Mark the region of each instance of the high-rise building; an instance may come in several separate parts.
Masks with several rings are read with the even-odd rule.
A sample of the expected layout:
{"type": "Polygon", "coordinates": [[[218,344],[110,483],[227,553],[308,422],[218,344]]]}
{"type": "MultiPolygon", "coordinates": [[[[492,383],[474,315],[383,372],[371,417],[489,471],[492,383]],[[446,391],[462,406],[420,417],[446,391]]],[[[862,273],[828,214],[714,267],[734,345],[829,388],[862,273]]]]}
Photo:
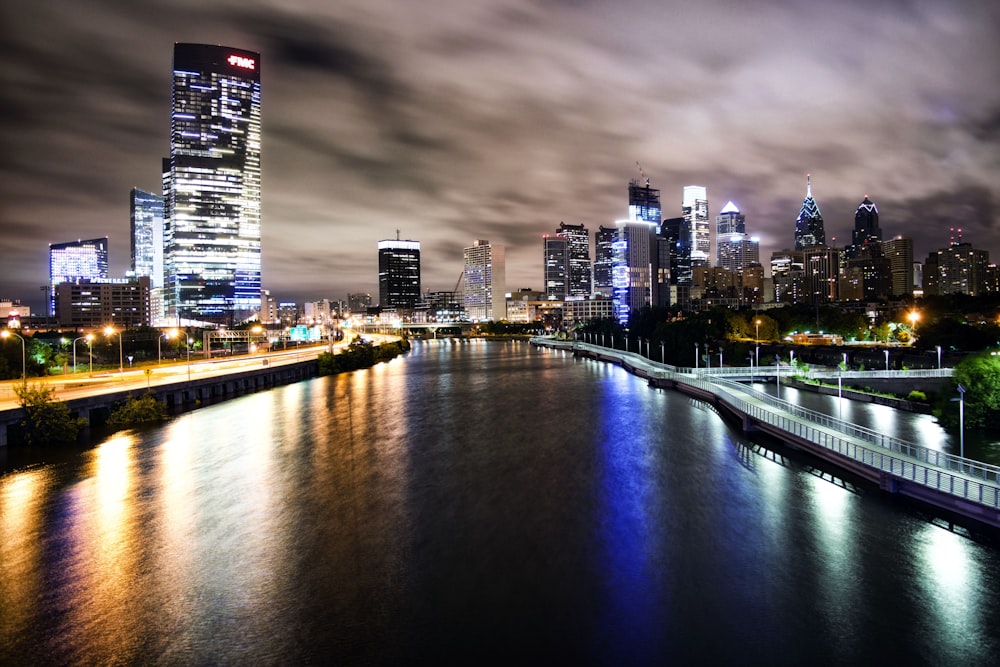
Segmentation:
{"type": "Polygon", "coordinates": [[[101,238],[54,244],[49,245],[49,315],[55,315],[55,294],[57,285],[68,282],[75,282],[81,280],[108,279],[108,237],[101,238]]]}
{"type": "Polygon", "coordinates": [[[852,259],[866,254],[875,254],[873,246],[881,244],[882,238],[882,232],[879,226],[879,213],[876,205],[866,196],[857,208],[855,216],[855,226],[852,232],[852,242],[845,250],[846,259],[852,259]]]}
{"type": "Polygon", "coordinates": [[[366,293],[348,293],[348,308],[353,315],[362,315],[366,314],[367,310],[372,304],[371,294],[366,293]]]}
{"type": "Polygon", "coordinates": [[[412,309],[421,301],[420,242],[410,240],[400,240],[397,233],[397,239],[378,241],[379,277],[379,306],[384,309],[412,309]]]}
{"type": "Polygon", "coordinates": [[[691,185],[683,188],[682,213],[687,222],[691,234],[690,255],[692,267],[708,267],[711,254],[711,233],[708,209],[707,187],[691,185]]]}
{"type": "Polygon", "coordinates": [[[593,292],[611,298],[613,289],[612,272],[614,253],[613,244],[617,231],[617,227],[608,227],[600,226],[595,234],[595,256],[593,274],[593,292]]]}
{"type": "Polygon", "coordinates": [[[543,265],[544,275],[543,286],[545,295],[549,299],[562,301],[566,299],[568,292],[568,277],[570,260],[569,255],[569,240],[562,235],[550,236],[546,234],[543,238],[543,265]]]}
{"type": "Polygon", "coordinates": [[[499,321],[506,318],[505,248],[500,244],[492,244],[487,240],[475,240],[472,246],[464,249],[464,305],[467,316],[471,321],[499,321]]]}
{"type": "Polygon", "coordinates": [[[592,286],[589,231],[583,224],[574,225],[561,222],[557,234],[564,237],[568,240],[568,252],[567,297],[584,299],[590,296],[592,291],[592,286]]]}
{"type": "Polygon", "coordinates": [[[614,251],[613,276],[613,296],[615,316],[620,324],[627,326],[631,314],[644,306],[651,306],[654,302],[653,286],[654,282],[654,260],[656,224],[642,220],[624,220],[616,222],[617,233],[613,245],[614,251]]]}
{"type": "Polygon", "coordinates": [[[650,188],[649,178],[646,178],[643,184],[637,178],[630,181],[628,190],[629,200],[628,219],[634,221],[643,221],[659,226],[662,218],[661,212],[660,193],[659,189],[650,188]]]}
{"type": "Polygon", "coordinates": [[[911,238],[900,235],[882,243],[883,253],[889,265],[891,292],[892,296],[912,296],[915,287],[913,265],[913,243],[911,238]]]}
{"type": "Polygon", "coordinates": [[[666,239],[669,246],[670,260],[670,283],[673,285],[688,286],[692,285],[691,240],[691,232],[688,218],[684,217],[667,218],[662,221],[659,235],[666,239]]]}
{"type": "Polygon", "coordinates": [[[135,276],[148,276],[153,289],[163,286],[163,247],[164,198],[160,195],[145,191],[134,187],[130,194],[131,253],[131,269],[135,276]]]}
{"type": "Polygon", "coordinates": [[[975,249],[967,242],[953,242],[949,247],[930,254],[924,268],[925,293],[945,295],[962,293],[972,296],[978,296],[986,293],[988,267],[990,263],[988,251],[975,249]]]}
{"type": "Polygon", "coordinates": [[[170,318],[223,322],[242,321],[259,311],[261,294],[261,135],[260,56],[255,52],[221,46],[178,43],[174,47],[170,155],[164,161],[165,231],[165,304],[170,318]]]}
{"type": "Polygon", "coordinates": [[[795,250],[801,250],[810,246],[825,245],[826,243],[823,218],[818,206],[812,195],[811,188],[811,175],[807,174],[807,194],[804,200],[797,219],[795,229],[795,250]]]}
{"type": "Polygon", "coordinates": [[[717,266],[738,273],[753,264],[759,264],[759,238],[746,235],[745,224],[745,217],[731,200],[729,201],[716,218],[716,226],[717,266]]]}

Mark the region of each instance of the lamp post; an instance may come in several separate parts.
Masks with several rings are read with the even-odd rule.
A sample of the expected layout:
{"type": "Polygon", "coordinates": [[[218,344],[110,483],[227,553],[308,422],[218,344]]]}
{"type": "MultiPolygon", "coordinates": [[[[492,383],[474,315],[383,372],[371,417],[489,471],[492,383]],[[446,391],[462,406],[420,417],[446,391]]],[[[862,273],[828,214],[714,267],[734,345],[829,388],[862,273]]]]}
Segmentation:
{"type": "Polygon", "coordinates": [[[109,337],[118,333],[119,341],[120,363],[120,374],[123,379],[124,373],[124,368],[123,345],[121,332],[117,331],[114,327],[109,326],[104,329],[105,335],[109,337]]]}
{"type": "Polygon", "coordinates": [[[158,365],[162,364],[162,356],[161,343],[164,338],[170,339],[176,336],[178,332],[175,328],[171,330],[166,332],[161,333],[157,338],[158,348],[158,365]]]}
{"type": "Polygon", "coordinates": [[[964,458],[964,397],[966,390],[963,385],[959,384],[956,389],[959,393],[959,410],[960,432],[960,457],[964,458]]]}
{"type": "Polygon", "coordinates": [[[90,341],[93,335],[89,334],[87,335],[75,338],[72,342],[73,362],[73,373],[76,374],[77,370],[77,362],[76,343],[81,340],[86,340],[90,341]]]}
{"type": "Polygon", "coordinates": [[[759,359],[759,351],[760,347],[761,346],[757,345],[755,351],[755,363],[758,368],[759,368],[760,364],[759,359]]]}
{"type": "Polygon", "coordinates": [[[6,329],[0,332],[0,337],[5,339],[10,336],[14,336],[20,340],[22,349],[22,384],[26,386],[26,350],[24,338],[18,334],[14,333],[8,329],[6,329]]]}
{"type": "Polygon", "coordinates": [[[776,397],[780,399],[780,364],[781,362],[780,355],[776,354],[775,356],[776,364],[776,397]]]}
{"type": "Polygon", "coordinates": [[[755,322],[755,340],[759,340],[759,328],[761,323],[761,319],[756,319],[755,322]]]}
{"type": "Polygon", "coordinates": [[[695,343],[695,348],[696,352],[695,359],[695,363],[694,368],[698,370],[699,364],[699,358],[700,352],[699,347],[699,343],[695,343]]]}
{"type": "Polygon", "coordinates": [[[719,356],[719,368],[722,368],[723,364],[723,352],[721,348],[720,347],[719,356]]]}
{"type": "Polygon", "coordinates": [[[942,366],[942,350],[940,345],[936,345],[938,368],[938,370],[940,370],[942,366]]]}
{"type": "Polygon", "coordinates": [[[912,310],[907,316],[910,321],[911,325],[911,329],[910,344],[912,347],[915,334],[916,324],[920,316],[916,310],[912,310]]]}
{"type": "Polygon", "coordinates": [[[187,360],[187,378],[189,382],[191,379],[190,350],[190,347],[192,340],[189,336],[185,335],[186,344],[187,360]]]}
{"type": "Polygon", "coordinates": [[[887,348],[885,351],[884,349],[885,361],[886,371],[890,370],[889,369],[889,351],[887,348]]]}
{"type": "Polygon", "coordinates": [[[660,344],[661,350],[661,364],[665,364],[665,345],[663,341],[662,340],[660,344]]]}

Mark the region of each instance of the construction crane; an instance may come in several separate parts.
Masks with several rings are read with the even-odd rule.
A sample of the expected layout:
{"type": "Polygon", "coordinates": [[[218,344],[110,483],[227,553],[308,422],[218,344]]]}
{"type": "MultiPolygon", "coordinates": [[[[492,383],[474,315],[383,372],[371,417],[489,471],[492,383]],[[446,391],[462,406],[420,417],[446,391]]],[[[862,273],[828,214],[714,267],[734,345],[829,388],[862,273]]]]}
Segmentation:
{"type": "Polygon", "coordinates": [[[648,188],[650,184],[650,179],[646,175],[643,170],[640,163],[636,160],[636,165],[639,171],[640,175],[644,182],[646,187],[648,188]]]}
{"type": "Polygon", "coordinates": [[[453,290],[453,293],[457,294],[459,289],[459,287],[462,283],[464,276],[464,269],[460,273],[453,290]]]}

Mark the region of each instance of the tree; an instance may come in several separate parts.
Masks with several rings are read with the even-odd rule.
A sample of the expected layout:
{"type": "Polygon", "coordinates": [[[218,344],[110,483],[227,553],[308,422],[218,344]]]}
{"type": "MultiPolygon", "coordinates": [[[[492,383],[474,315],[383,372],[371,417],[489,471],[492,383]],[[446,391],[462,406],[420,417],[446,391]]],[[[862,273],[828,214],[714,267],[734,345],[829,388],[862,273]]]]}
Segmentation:
{"type": "Polygon", "coordinates": [[[959,425],[959,404],[950,400],[958,397],[957,387],[960,383],[966,390],[964,397],[964,426],[970,430],[995,429],[1000,422],[1000,357],[988,352],[984,352],[964,358],[955,368],[949,391],[942,392],[939,396],[935,412],[941,425],[949,429],[957,429],[959,425]]]}
{"type": "Polygon", "coordinates": [[[30,446],[39,446],[69,444],[75,442],[81,429],[85,424],[85,420],[72,418],[68,406],[63,402],[54,400],[54,389],[40,385],[19,384],[14,386],[15,393],[25,414],[25,418],[20,422],[24,443],[30,446]]]}

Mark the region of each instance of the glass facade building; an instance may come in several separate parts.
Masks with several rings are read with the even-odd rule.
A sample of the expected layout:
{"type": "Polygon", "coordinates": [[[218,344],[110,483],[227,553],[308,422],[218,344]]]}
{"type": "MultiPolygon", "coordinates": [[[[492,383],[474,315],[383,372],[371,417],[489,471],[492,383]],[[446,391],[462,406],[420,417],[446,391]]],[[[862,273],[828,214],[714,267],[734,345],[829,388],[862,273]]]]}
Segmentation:
{"type": "Polygon", "coordinates": [[[261,138],[260,55],[254,52],[221,46],[176,43],[174,53],[170,153],[164,162],[165,222],[165,304],[169,318],[226,323],[240,322],[259,312],[261,296],[261,138]]]}
{"type": "Polygon", "coordinates": [[[163,255],[164,197],[133,187],[130,196],[131,251],[131,269],[135,275],[149,277],[153,289],[162,287],[164,279],[163,270],[163,255]]]}
{"type": "Polygon", "coordinates": [[[467,318],[472,321],[500,321],[506,318],[505,247],[498,244],[492,244],[487,240],[476,240],[471,247],[465,248],[463,253],[464,263],[464,306],[467,318]]]}
{"type": "Polygon", "coordinates": [[[811,176],[807,174],[807,194],[804,200],[796,222],[794,238],[795,242],[794,246],[796,250],[801,250],[807,247],[826,244],[823,217],[811,193],[811,176]]]}
{"type": "Polygon", "coordinates": [[[691,234],[690,255],[692,267],[704,267],[709,266],[711,253],[711,230],[708,210],[707,187],[695,185],[683,187],[682,214],[686,219],[691,234]]]}
{"type": "Polygon", "coordinates": [[[55,244],[49,245],[49,315],[55,315],[55,293],[58,285],[64,283],[108,278],[108,237],[55,244]]]}

